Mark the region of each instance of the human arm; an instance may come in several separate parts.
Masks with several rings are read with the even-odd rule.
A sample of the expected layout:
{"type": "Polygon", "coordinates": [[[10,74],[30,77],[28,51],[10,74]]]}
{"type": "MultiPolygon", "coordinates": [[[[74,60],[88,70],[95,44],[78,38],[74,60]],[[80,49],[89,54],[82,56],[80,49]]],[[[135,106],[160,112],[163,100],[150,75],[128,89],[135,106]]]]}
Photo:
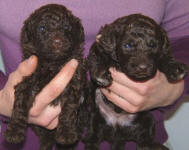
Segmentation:
{"type": "MultiPolygon", "coordinates": [[[[34,124],[40,125],[45,127],[49,129],[51,129],[55,128],[58,122],[58,116],[60,112],[61,111],[59,106],[55,107],[52,107],[48,105],[51,101],[61,93],[72,77],[74,73],[77,66],[77,62],[74,60],[72,60],[65,65],[55,77],[51,80],[49,84],[44,87],[44,88],[36,97],[34,105],[31,109],[29,114],[29,118],[28,122],[34,124]]],[[[26,76],[30,75],[35,69],[37,65],[37,57],[33,56],[34,57],[30,57],[30,59],[23,62],[19,65],[17,70],[12,73],[11,74],[5,86],[0,92],[1,101],[0,102],[0,114],[9,117],[11,116],[11,113],[14,102],[14,86],[21,81],[22,81],[23,77],[26,76]]]]}

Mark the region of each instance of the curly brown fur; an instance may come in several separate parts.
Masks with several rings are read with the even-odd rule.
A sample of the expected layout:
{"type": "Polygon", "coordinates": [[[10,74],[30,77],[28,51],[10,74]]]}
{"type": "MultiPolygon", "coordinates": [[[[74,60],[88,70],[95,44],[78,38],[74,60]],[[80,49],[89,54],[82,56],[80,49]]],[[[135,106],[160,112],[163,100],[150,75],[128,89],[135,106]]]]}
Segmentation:
{"type": "Polygon", "coordinates": [[[106,87],[112,84],[112,78],[108,68],[114,67],[119,71],[123,72],[130,78],[138,82],[143,82],[153,77],[158,69],[165,74],[169,82],[175,82],[184,78],[187,72],[187,66],[175,60],[175,58],[171,55],[169,41],[165,31],[154,21],[150,18],[139,14],[133,14],[133,15],[122,17],[110,24],[104,26],[100,30],[96,40],[92,46],[88,58],[89,70],[94,90],[92,94],[93,100],[92,98],[93,103],[90,123],[86,137],[84,140],[86,150],[98,150],[99,146],[102,141],[108,141],[111,145],[112,150],[124,150],[125,144],[128,141],[134,141],[137,145],[137,150],[168,150],[166,147],[156,142],[154,137],[155,133],[155,122],[151,114],[147,111],[141,112],[134,114],[129,114],[106,99],[99,89],[99,87],[106,87]]]}
{"type": "Polygon", "coordinates": [[[80,119],[78,113],[80,113],[81,100],[83,97],[83,92],[86,82],[86,74],[83,59],[84,31],[80,19],[74,16],[68,9],[61,5],[54,4],[50,4],[41,7],[31,14],[29,18],[26,20],[22,29],[21,38],[21,45],[23,53],[23,61],[32,55],[36,55],[38,58],[38,65],[36,71],[31,76],[23,78],[25,79],[15,87],[15,101],[11,118],[5,133],[6,140],[11,143],[18,143],[23,141],[25,137],[25,132],[27,127],[28,115],[29,110],[32,106],[36,95],[45,87],[67,62],[73,58],[77,59],[79,63],[78,67],[71,81],[65,89],[51,104],[53,106],[61,105],[62,110],[59,116],[59,123],[56,129],[51,131],[35,125],[33,128],[40,139],[41,144],[40,149],[43,150],[50,150],[55,143],[66,145],[71,145],[78,141],[79,135],[79,129],[80,119]]]}

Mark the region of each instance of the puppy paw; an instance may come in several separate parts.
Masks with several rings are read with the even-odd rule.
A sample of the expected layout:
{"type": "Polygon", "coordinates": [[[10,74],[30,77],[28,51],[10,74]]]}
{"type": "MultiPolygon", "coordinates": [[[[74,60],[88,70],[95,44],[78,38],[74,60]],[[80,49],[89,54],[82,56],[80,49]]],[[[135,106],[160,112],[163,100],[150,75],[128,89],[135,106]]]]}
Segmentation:
{"type": "Polygon", "coordinates": [[[156,144],[152,145],[147,145],[139,146],[138,145],[137,150],[170,150],[168,148],[161,144],[156,144]]]}
{"type": "Polygon", "coordinates": [[[161,144],[157,145],[156,148],[155,146],[153,150],[170,150],[168,148],[163,145],[159,145],[161,144]]]}
{"type": "Polygon", "coordinates": [[[169,82],[175,82],[181,80],[186,76],[189,69],[187,65],[179,63],[175,64],[174,64],[170,70],[168,71],[170,71],[167,77],[169,82]]]}
{"type": "Polygon", "coordinates": [[[5,140],[10,143],[17,144],[23,142],[25,138],[25,133],[16,129],[15,130],[9,129],[7,129],[4,134],[5,140]]]}
{"type": "Polygon", "coordinates": [[[58,144],[65,145],[70,145],[76,143],[78,140],[78,135],[77,134],[69,133],[71,134],[65,133],[67,134],[56,134],[56,141],[58,144]]]}
{"type": "Polygon", "coordinates": [[[100,74],[95,78],[95,80],[96,84],[101,87],[106,87],[110,85],[111,85],[113,79],[112,78],[110,72],[104,72],[100,74]]]}

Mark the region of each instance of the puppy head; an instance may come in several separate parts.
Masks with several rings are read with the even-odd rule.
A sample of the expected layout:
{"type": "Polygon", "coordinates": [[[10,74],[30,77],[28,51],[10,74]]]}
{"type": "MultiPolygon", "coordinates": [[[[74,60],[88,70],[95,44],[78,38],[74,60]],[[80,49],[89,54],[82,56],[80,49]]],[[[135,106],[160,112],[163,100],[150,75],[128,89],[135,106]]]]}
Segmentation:
{"type": "Polygon", "coordinates": [[[83,43],[84,41],[84,31],[79,19],[73,15],[72,14],[72,13],[63,6],[54,4],[50,4],[42,7],[38,9],[26,20],[22,29],[21,38],[21,43],[23,50],[24,56],[27,57],[33,54],[43,57],[55,59],[60,58],[67,56],[71,56],[74,50],[77,51],[83,43]]]}
{"type": "Polygon", "coordinates": [[[118,19],[114,22],[112,24],[108,25],[101,29],[99,38],[98,38],[97,42],[103,49],[108,54],[118,65],[117,69],[123,72],[133,80],[143,81],[152,78],[155,74],[157,70],[158,65],[157,58],[164,54],[169,53],[169,43],[168,38],[164,30],[154,21],[148,17],[138,14],[128,16],[124,17],[118,19]]]}

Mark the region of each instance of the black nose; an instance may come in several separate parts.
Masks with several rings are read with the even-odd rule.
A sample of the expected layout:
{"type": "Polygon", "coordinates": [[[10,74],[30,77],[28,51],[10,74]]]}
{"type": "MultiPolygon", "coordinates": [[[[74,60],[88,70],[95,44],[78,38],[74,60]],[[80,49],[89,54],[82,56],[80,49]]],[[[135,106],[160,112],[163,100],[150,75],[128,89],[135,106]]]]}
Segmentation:
{"type": "Polygon", "coordinates": [[[140,64],[136,67],[139,68],[141,70],[146,70],[150,65],[143,63],[140,64]]]}
{"type": "Polygon", "coordinates": [[[153,64],[141,63],[139,64],[138,65],[136,68],[137,69],[140,71],[144,71],[151,70],[153,68],[153,64]]]}
{"type": "Polygon", "coordinates": [[[138,72],[145,72],[152,69],[153,68],[153,64],[143,63],[136,64],[134,63],[130,63],[129,68],[131,68],[133,71],[133,69],[138,72]]]}

